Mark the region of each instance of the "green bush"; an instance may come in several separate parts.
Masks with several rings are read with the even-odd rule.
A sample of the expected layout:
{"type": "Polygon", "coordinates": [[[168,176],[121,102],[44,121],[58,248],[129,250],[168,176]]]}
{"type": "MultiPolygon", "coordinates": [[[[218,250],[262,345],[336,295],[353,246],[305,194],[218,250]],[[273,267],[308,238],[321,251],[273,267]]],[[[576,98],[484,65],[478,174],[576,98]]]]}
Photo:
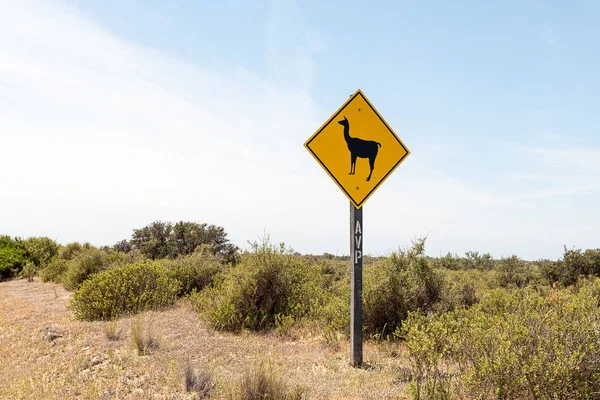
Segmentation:
{"type": "Polygon", "coordinates": [[[528,285],[533,278],[524,261],[515,255],[503,258],[499,261],[497,268],[498,272],[497,277],[499,287],[511,287],[522,288],[528,285]]]}
{"type": "Polygon", "coordinates": [[[367,333],[380,338],[390,336],[402,323],[410,311],[421,310],[431,310],[435,304],[441,300],[442,289],[444,284],[442,275],[433,269],[424,254],[425,239],[417,239],[411,248],[392,253],[390,257],[365,269],[364,290],[364,328],[367,333]]]}
{"type": "Polygon", "coordinates": [[[586,261],[586,270],[589,275],[597,276],[600,277],[600,249],[587,249],[584,254],[586,261]]]}
{"type": "Polygon", "coordinates": [[[447,271],[440,271],[444,277],[443,279],[444,285],[441,291],[440,302],[433,307],[436,312],[445,312],[463,308],[468,308],[479,302],[480,298],[481,292],[487,289],[487,281],[491,281],[496,275],[489,271],[473,270],[465,270],[447,271]]]}
{"type": "Polygon", "coordinates": [[[450,313],[443,314],[436,318],[430,319],[417,312],[411,312],[400,330],[395,331],[395,335],[403,337],[406,341],[408,358],[414,379],[410,382],[409,389],[412,397],[419,400],[432,399],[438,400],[451,399],[452,383],[448,365],[446,361],[452,355],[452,343],[450,339],[451,334],[455,332],[456,328],[450,313]]]}
{"type": "Polygon", "coordinates": [[[221,258],[213,254],[207,246],[201,246],[193,253],[187,256],[182,256],[173,260],[166,260],[163,262],[166,267],[173,272],[176,279],[180,281],[181,285],[179,296],[185,296],[195,291],[199,292],[212,283],[214,278],[217,274],[225,269],[221,258]]]}
{"type": "Polygon", "coordinates": [[[566,286],[575,284],[580,276],[584,275],[588,275],[587,261],[584,253],[579,249],[574,249],[570,250],[565,247],[563,255],[563,259],[561,265],[563,267],[560,276],[560,281],[566,286]]]}
{"type": "Polygon", "coordinates": [[[465,258],[461,258],[461,269],[467,269],[490,270],[494,268],[494,261],[492,257],[489,253],[481,254],[476,251],[469,251],[465,253],[465,258]]]}
{"type": "Polygon", "coordinates": [[[529,288],[517,290],[498,289],[489,292],[482,301],[469,309],[428,317],[415,317],[407,320],[400,335],[406,339],[409,354],[416,375],[422,374],[424,364],[427,371],[444,370],[443,363],[453,363],[458,367],[461,390],[469,393],[467,397],[508,399],[519,398],[552,399],[574,399],[593,398],[593,394],[600,391],[600,310],[597,305],[600,292],[600,279],[581,283],[578,287],[569,289],[529,288]]]}
{"type": "Polygon", "coordinates": [[[542,279],[549,285],[558,282],[562,281],[562,275],[563,267],[561,259],[557,261],[542,259],[535,262],[534,263],[537,267],[540,273],[542,279]]]}
{"type": "Polygon", "coordinates": [[[165,267],[158,262],[144,261],[133,264],[127,264],[115,267],[91,276],[74,292],[70,306],[74,311],[76,317],[83,320],[108,320],[126,313],[135,313],[143,310],[160,308],[173,304],[176,300],[180,288],[179,283],[165,267]]]}
{"type": "Polygon", "coordinates": [[[335,341],[339,332],[349,339],[350,329],[350,280],[348,274],[345,279],[335,282],[328,290],[325,295],[327,299],[323,307],[320,311],[318,317],[322,325],[324,336],[327,341],[335,341]]]}
{"type": "Polygon", "coordinates": [[[66,260],[71,260],[78,254],[84,250],[88,250],[93,247],[88,244],[82,246],[79,242],[75,242],[67,244],[66,246],[60,247],[59,252],[59,258],[66,260]]]}
{"type": "Polygon", "coordinates": [[[54,241],[46,237],[32,237],[25,240],[18,238],[13,239],[8,236],[0,236],[0,279],[16,276],[22,276],[32,280],[34,275],[42,268],[49,264],[58,254],[59,245],[54,241]]]}
{"type": "Polygon", "coordinates": [[[583,251],[580,249],[568,249],[565,247],[562,259],[557,261],[541,260],[534,263],[538,266],[541,277],[551,284],[557,282],[565,286],[574,285],[580,277],[595,276],[600,277],[600,249],[590,249],[583,251]]]}
{"type": "MultiPolygon", "coordinates": [[[[238,247],[231,244],[223,227],[212,225],[181,221],[174,224],[170,222],[155,221],[149,225],[139,229],[135,229],[128,247],[141,251],[147,257],[152,259],[175,258],[179,256],[192,254],[200,245],[208,245],[212,253],[223,258],[225,262],[235,264],[238,260],[238,247]]],[[[127,244],[122,241],[114,245],[114,249],[127,249],[127,244]]]]}
{"type": "Polygon", "coordinates": [[[33,282],[33,279],[37,272],[37,268],[33,262],[29,261],[23,268],[20,272],[18,276],[26,278],[28,282],[33,282]]]}
{"type": "Polygon", "coordinates": [[[19,273],[29,260],[22,240],[18,238],[13,239],[9,236],[0,236],[0,280],[17,276],[19,273]]]}
{"type": "Polygon", "coordinates": [[[124,262],[125,258],[123,254],[116,252],[108,252],[93,248],[88,249],[83,249],[75,254],[72,259],[67,262],[67,268],[60,278],[61,282],[67,290],[76,290],[82,282],[83,282],[91,275],[105,270],[115,265],[118,265],[124,262]]]}
{"type": "Polygon", "coordinates": [[[437,268],[442,268],[452,270],[457,270],[461,269],[461,261],[458,256],[449,252],[444,256],[433,260],[434,266],[437,268]]]}
{"type": "Polygon", "coordinates": [[[48,265],[41,269],[38,273],[43,282],[52,282],[61,283],[63,275],[64,275],[68,268],[69,264],[67,260],[58,257],[50,261],[48,265]]]}
{"type": "Polygon", "coordinates": [[[316,314],[325,302],[326,277],[317,266],[308,266],[305,261],[283,245],[278,248],[271,245],[267,239],[260,244],[254,243],[252,252],[243,256],[240,264],[217,276],[215,285],[204,290],[201,294],[193,296],[193,304],[214,329],[229,331],[239,331],[243,329],[256,330],[266,330],[278,327],[282,323],[289,324],[309,315],[316,314]]]}
{"type": "Polygon", "coordinates": [[[58,255],[59,245],[53,240],[47,237],[31,237],[24,241],[24,247],[28,254],[28,258],[34,263],[35,267],[39,268],[46,267],[52,259],[58,255]]]}

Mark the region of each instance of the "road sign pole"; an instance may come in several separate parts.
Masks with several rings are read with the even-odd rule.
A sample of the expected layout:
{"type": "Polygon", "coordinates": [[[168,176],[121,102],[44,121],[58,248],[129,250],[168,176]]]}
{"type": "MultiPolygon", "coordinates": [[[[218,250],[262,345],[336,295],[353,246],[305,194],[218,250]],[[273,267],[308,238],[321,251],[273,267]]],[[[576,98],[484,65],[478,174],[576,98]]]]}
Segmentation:
{"type": "Polygon", "coordinates": [[[362,340],[362,327],[363,323],[362,302],[362,265],[363,256],[362,252],[363,246],[363,215],[362,208],[356,208],[352,202],[350,202],[350,251],[351,273],[350,328],[350,362],[353,366],[357,366],[361,365],[363,361],[362,340]]]}
{"type": "Polygon", "coordinates": [[[351,273],[350,358],[352,366],[357,366],[363,363],[362,346],[362,338],[363,316],[362,312],[363,214],[362,209],[365,202],[391,173],[411,154],[408,149],[359,88],[303,145],[350,200],[350,259],[351,273]]]}

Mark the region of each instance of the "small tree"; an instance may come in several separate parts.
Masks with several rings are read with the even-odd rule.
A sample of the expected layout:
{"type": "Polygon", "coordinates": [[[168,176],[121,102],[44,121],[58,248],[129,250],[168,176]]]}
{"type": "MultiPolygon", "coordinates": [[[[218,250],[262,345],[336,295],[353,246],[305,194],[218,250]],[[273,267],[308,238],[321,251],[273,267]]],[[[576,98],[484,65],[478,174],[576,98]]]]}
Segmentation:
{"type": "Polygon", "coordinates": [[[113,245],[113,250],[124,253],[128,253],[132,250],[132,246],[130,242],[128,240],[124,239],[120,241],[113,245]]]}
{"type": "MultiPolygon", "coordinates": [[[[130,243],[134,247],[138,249],[147,257],[152,259],[171,258],[192,254],[198,248],[202,246],[208,246],[213,254],[221,256],[225,262],[237,263],[238,246],[231,244],[223,227],[201,223],[179,221],[175,224],[168,222],[157,221],[143,228],[135,230],[130,243]]],[[[122,241],[117,244],[121,249],[126,247],[122,241]]]]}
{"type": "Polygon", "coordinates": [[[152,259],[156,259],[165,258],[172,254],[172,250],[171,237],[173,228],[172,224],[168,222],[156,221],[149,225],[140,229],[135,229],[131,241],[132,245],[139,249],[143,254],[152,259]]]}

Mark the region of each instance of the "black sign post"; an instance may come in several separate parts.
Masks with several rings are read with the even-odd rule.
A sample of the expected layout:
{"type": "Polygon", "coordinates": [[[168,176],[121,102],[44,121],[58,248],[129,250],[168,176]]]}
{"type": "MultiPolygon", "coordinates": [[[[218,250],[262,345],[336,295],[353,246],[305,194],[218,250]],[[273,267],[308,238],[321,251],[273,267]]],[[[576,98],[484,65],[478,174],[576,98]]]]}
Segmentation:
{"type": "Polygon", "coordinates": [[[363,360],[362,326],[363,324],[362,299],[362,272],[363,256],[362,252],[363,246],[363,208],[356,208],[352,202],[350,202],[350,245],[351,279],[350,320],[350,361],[353,366],[358,366],[362,364],[363,360]]]}

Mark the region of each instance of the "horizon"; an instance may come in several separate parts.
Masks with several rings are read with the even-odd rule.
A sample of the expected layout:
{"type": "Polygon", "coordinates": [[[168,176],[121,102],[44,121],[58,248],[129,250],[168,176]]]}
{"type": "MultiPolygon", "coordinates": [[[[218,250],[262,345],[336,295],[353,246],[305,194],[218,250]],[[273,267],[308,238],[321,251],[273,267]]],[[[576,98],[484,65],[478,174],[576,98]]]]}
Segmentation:
{"type": "Polygon", "coordinates": [[[600,228],[600,145],[598,105],[600,55],[592,50],[599,33],[600,2],[586,1],[575,4],[549,1],[485,4],[471,2],[424,4],[405,2],[322,4],[316,1],[210,2],[135,2],[72,0],[4,2],[0,20],[0,167],[4,173],[0,194],[0,234],[20,237],[47,236],[62,244],[78,241],[108,247],[155,221],[189,221],[223,226],[231,242],[241,247],[265,234],[303,254],[349,253],[349,205],[346,197],[302,145],[356,90],[361,89],[412,153],[364,205],[364,255],[382,255],[410,245],[412,239],[427,235],[426,254],[433,257],[477,251],[499,259],[514,254],[525,260],[558,259],[566,248],[599,248],[597,232],[600,228]]]}

